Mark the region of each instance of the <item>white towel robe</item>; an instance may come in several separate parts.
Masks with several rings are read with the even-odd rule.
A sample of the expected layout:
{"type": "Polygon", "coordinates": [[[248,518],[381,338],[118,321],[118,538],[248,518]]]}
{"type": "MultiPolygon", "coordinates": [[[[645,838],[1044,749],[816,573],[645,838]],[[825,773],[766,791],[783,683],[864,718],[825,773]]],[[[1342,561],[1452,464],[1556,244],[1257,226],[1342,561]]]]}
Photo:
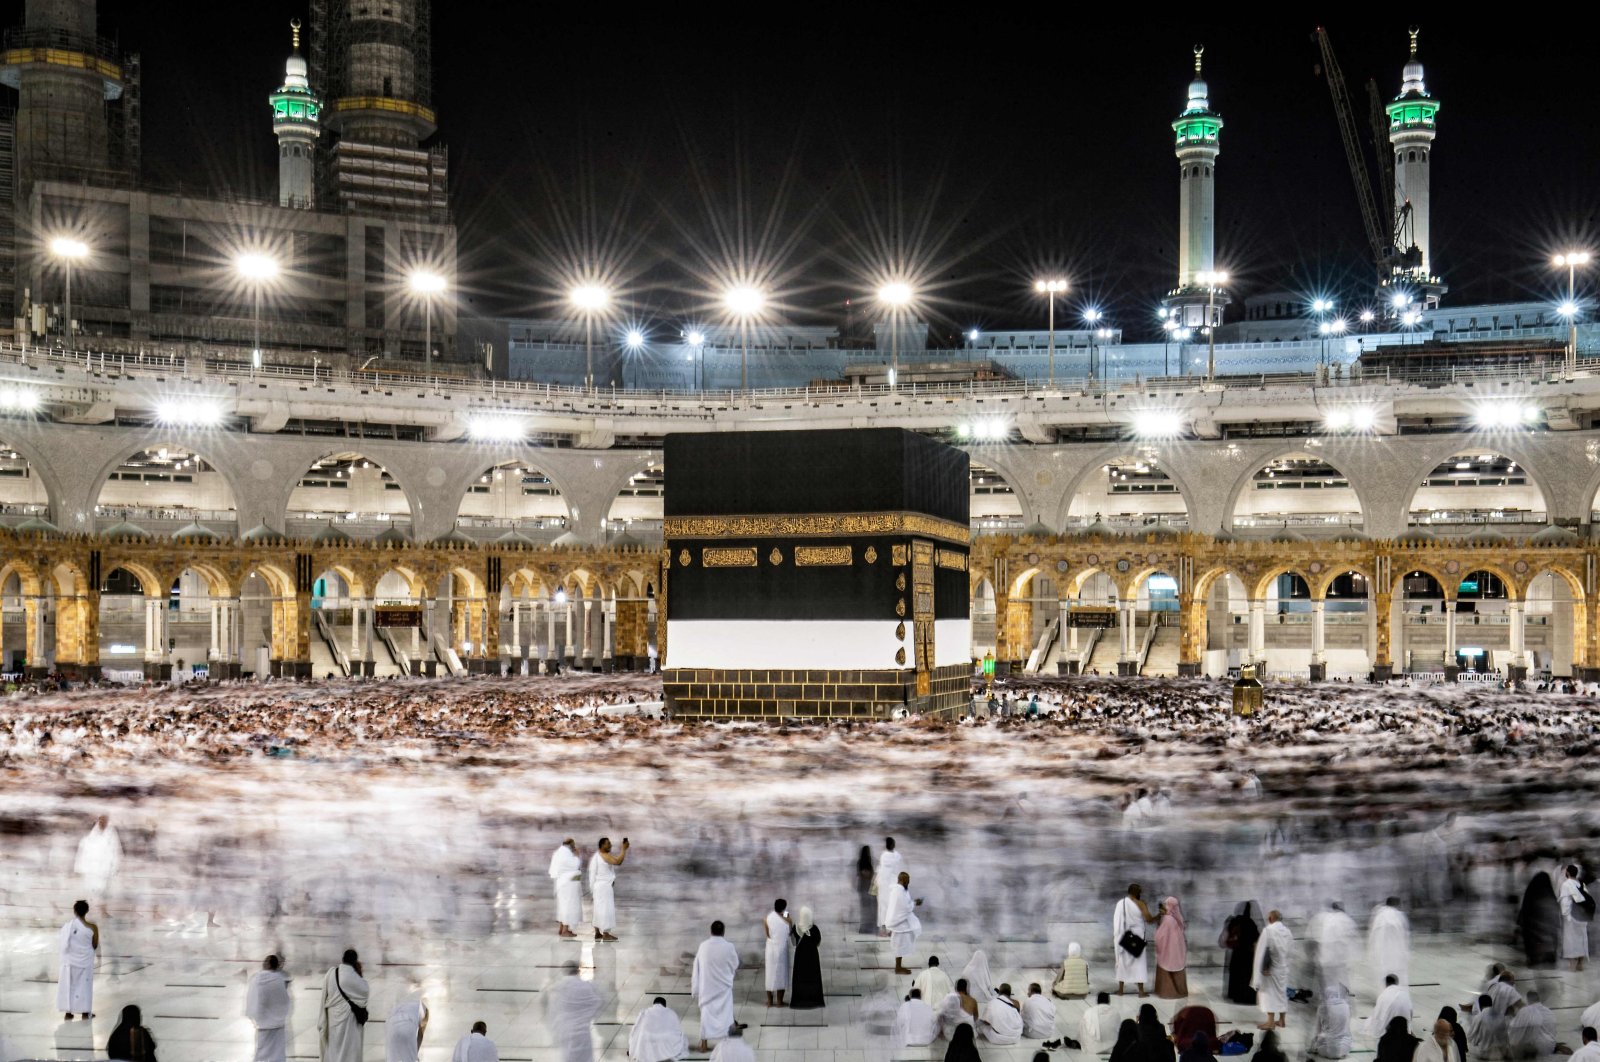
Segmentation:
{"type": "Polygon", "coordinates": [[[1057,1017],[1056,1005],[1046,996],[1041,993],[1027,996],[1020,1006],[1024,1024],[1024,1036],[1028,1038],[1043,1039],[1053,1039],[1055,1034],[1057,1017]]]}
{"type": "Polygon", "coordinates": [[[1396,976],[1401,987],[1408,985],[1410,950],[1409,920],[1402,911],[1385,903],[1374,907],[1368,934],[1368,953],[1370,968],[1375,980],[1374,994],[1381,992],[1388,974],[1396,976]]]}
{"type": "Polygon", "coordinates": [[[725,1039],[716,1045],[710,1055],[710,1062],[755,1062],[756,1057],[752,1048],[741,1037],[725,1039]]]}
{"type": "Polygon", "coordinates": [[[938,1021],[932,1008],[921,997],[903,1002],[898,1009],[893,1026],[893,1043],[898,1048],[930,1045],[938,1036],[938,1021]]]}
{"type": "Polygon", "coordinates": [[[878,926],[888,926],[887,916],[889,899],[893,889],[898,886],[898,876],[905,868],[904,860],[898,851],[886,851],[881,854],[875,879],[877,894],[877,908],[878,926]]]}
{"type": "Polygon", "coordinates": [[[1562,921],[1562,938],[1559,956],[1564,959],[1587,959],[1589,950],[1588,941],[1589,924],[1573,917],[1573,909],[1581,898],[1581,891],[1577,881],[1570,878],[1563,878],[1558,896],[1558,900],[1562,921]]]}
{"type": "Polygon", "coordinates": [[[554,884],[556,907],[556,921],[570,928],[581,922],[582,890],[582,865],[578,855],[565,845],[560,845],[552,855],[548,873],[554,884]]]}
{"type": "Polygon", "coordinates": [[[688,1052],[688,1043],[677,1014],[663,1004],[652,1004],[639,1014],[630,1033],[628,1055],[636,1062],[670,1062],[684,1057],[688,1052]]]}
{"type": "Polygon", "coordinates": [[[1407,988],[1403,985],[1389,985],[1377,996],[1372,1014],[1367,1018],[1363,1030],[1365,1035],[1375,1040],[1380,1039],[1387,1031],[1390,1021],[1397,1016],[1404,1017],[1409,1023],[1414,1016],[1413,1004],[1407,988]]]}
{"type": "Polygon", "coordinates": [[[1119,943],[1126,932],[1131,932],[1140,937],[1148,939],[1143,915],[1137,903],[1129,897],[1124,897],[1115,908],[1112,931],[1112,945],[1115,961],[1115,979],[1123,983],[1145,984],[1149,981],[1148,963],[1150,952],[1148,945],[1138,957],[1131,956],[1119,943]]]}
{"type": "Polygon", "coordinates": [[[790,925],[781,914],[774,911],[768,913],[765,920],[767,938],[765,942],[765,989],[772,992],[789,989],[791,980],[791,953],[789,933],[790,925]]]}
{"type": "Polygon", "coordinates": [[[497,1045],[482,1033],[470,1032],[458,1041],[452,1053],[452,1062],[499,1062],[497,1045]]]}
{"type": "Polygon", "coordinates": [[[740,965],[737,950],[726,938],[713,936],[702,942],[697,951],[692,969],[691,992],[701,1011],[700,1028],[702,1042],[725,1038],[734,1021],[733,996],[734,977],[740,965]]]}
{"type": "Polygon", "coordinates": [[[1018,1044],[1024,1030],[1024,1022],[1019,1010],[1003,997],[997,995],[981,1008],[978,1032],[987,1042],[1002,1045],[1018,1044]]]}
{"type": "Polygon", "coordinates": [[[356,1022],[349,1004],[366,1007],[371,989],[367,981],[350,966],[339,965],[330,968],[325,976],[318,1021],[320,1056],[323,1062],[362,1062],[363,1040],[363,1026],[356,1022]]]}
{"type": "Polygon", "coordinates": [[[287,1023],[292,1003],[288,987],[289,979],[279,970],[261,970],[253,976],[247,987],[245,1013],[256,1028],[254,1062],[285,1062],[288,1042],[287,1023]]]}
{"type": "Polygon", "coordinates": [[[63,1014],[92,1014],[92,1005],[95,952],[92,930],[77,917],[73,917],[58,930],[58,948],[60,965],[56,1009],[63,1014]]]}
{"type": "Polygon", "coordinates": [[[418,999],[400,1001],[391,1010],[385,1023],[385,1062],[418,1062],[419,1052],[418,1031],[427,1012],[425,1005],[418,999]]]}
{"type": "Polygon", "coordinates": [[[1288,1011],[1288,999],[1287,995],[1293,937],[1291,931],[1281,922],[1267,924],[1258,940],[1254,958],[1251,985],[1258,993],[1258,1005],[1266,1014],[1280,1014],[1288,1011]],[[1270,969],[1263,969],[1268,954],[1271,958],[1270,969]]]}
{"type": "Polygon", "coordinates": [[[904,959],[913,954],[922,926],[915,912],[915,904],[906,887],[896,884],[891,892],[886,924],[890,932],[892,949],[896,959],[904,959]]]}
{"type": "Polygon", "coordinates": [[[546,994],[547,1010],[547,1023],[555,1045],[560,1050],[562,1062],[593,1062],[592,1023],[603,1004],[603,999],[593,984],[575,975],[568,975],[560,979],[546,994]]]}
{"type": "Polygon", "coordinates": [[[593,904],[593,926],[600,933],[608,933],[616,928],[616,912],[614,892],[616,870],[615,866],[606,861],[601,853],[597,852],[591,857],[589,869],[589,881],[593,904]]]}

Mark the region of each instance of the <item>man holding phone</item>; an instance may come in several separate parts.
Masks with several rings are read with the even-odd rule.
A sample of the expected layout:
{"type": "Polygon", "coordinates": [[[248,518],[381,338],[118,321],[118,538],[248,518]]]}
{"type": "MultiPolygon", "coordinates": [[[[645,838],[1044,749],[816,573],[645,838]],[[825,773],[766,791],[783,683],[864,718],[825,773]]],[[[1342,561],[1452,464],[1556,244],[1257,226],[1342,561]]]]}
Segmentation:
{"type": "Polygon", "coordinates": [[[614,852],[610,838],[603,837],[598,841],[597,850],[591,858],[589,869],[589,882],[593,903],[594,940],[614,943],[618,939],[612,932],[616,927],[616,913],[614,893],[615,868],[623,863],[630,847],[629,838],[623,838],[620,851],[614,852]]]}

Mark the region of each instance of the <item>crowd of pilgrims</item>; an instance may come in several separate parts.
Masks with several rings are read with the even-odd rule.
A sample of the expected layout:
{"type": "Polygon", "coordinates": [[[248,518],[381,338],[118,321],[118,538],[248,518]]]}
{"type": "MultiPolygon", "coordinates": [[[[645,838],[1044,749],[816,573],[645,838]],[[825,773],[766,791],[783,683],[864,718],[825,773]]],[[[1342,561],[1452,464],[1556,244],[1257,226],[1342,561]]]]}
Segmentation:
{"type": "MultiPolygon", "coordinates": [[[[402,864],[328,874],[307,821],[381,815],[416,822],[417,804],[375,810],[351,795],[404,778],[439,829],[418,861],[479,893],[490,934],[526,925],[503,897],[532,893],[519,850],[528,831],[616,832],[627,821],[653,850],[650,874],[629,871],[634,902],[665,906],[697,902],[704,879],[721,877],[720,899],[732,909],[771,910],[773,894],[827,895],[829,866],[851,866],[866,928],[879,881],[871,851],[838,850],[891,816],[926,854],[915,888],[924,915],[982,943],[1068,913],[1112,878],[1140,877],[1149,866],[1182,867],[1184,897],[1139,904],[1148,922],[1151,990],[1181,999],[1183,964],[1170,958],[1194,908],[1222,923],[1227,999],[1254,998],[1269,921],[1238,895],[1268,892],[1298,925],[1319,925],[1294,961],[1321,954],[1332,880],[1356,909],[1405,906],[1423,926],[1502,940],[1510,928],[1530,970],[1565,961],[1564,869],[1595,835],[1592,697],[1465,688],[1373,689],[1341,685],[1269,687],[1263,710],[1247,719],[1229,713],[1227,684],[1198,681],[1018,681],[980,692],[1009,708],[957,721],[922,719],[780,726],[676,721],[646,710],[661,688],[649,677],[229,683],[170,688],[19,693],[0,705],[0,827],[11,841],[6,881],[51,877],[63,840],[90,807],[120,823],[146,870],[117,875],[121,901],[256,916],[269,926],[298,918],[386,943],[408,933],[451,932],[469,901],[460,889],[416,889],[402,864]],[[191,866],[187,883],[153,882],[149,867],[191,866]],[[506,795],[537,788],[540,809],[520,811],[506,795]],[[322,772],[283,789],[283,767],[322,772]],[[451,792],[426,791],[428,780],[450,780],[451,792]],[[816,841],[819,823],[841,840],[816,841]],[[275,810],[259,811],[268,784],[275,810]]],[[[980,949],[947,992],[918,991],[949,1039],[950,1062],[969,1062],[996,1023],[981,1016],[997,998],[1024,1020],[1053,996],[1074,999],[1085,951],[1072,943],[1055,979],[1015,990],[987,983],[980,949]]],[[[1430,1036],[1404,1042],[1370,1029],[1382,1062],[1452,1062],[1510,1057],[1512,1027],[1543,1017],[1535,994],[1497,1000],[1493,974],[1480,1000],[1447,1017],[1454,1056],[1430,1036]]],[[[1201,1006],[1155,1034],[1151,1013],[1091,1038],[1117,1062],[1194,1062],[1243,1049],[1218,1039],[1201,1006]]],[[[1350,988],[1322,972],[1310,982],[1316,1021],[1334,1024],[1350,988]]],[[[796,953],[814,952],[821,937],[807,904],[787,919],[796,953]]],[[[1089,945],[1102,985],[1127,962],[1115,939],[1089,945]]],[[[1261,1028],[1249,1049],[1274,1062],[1275,1028],[1261,1028]]],[[[1600,1062],[1576,1028],[1566,1036],[1585,1062],[1600,1062]]]]}

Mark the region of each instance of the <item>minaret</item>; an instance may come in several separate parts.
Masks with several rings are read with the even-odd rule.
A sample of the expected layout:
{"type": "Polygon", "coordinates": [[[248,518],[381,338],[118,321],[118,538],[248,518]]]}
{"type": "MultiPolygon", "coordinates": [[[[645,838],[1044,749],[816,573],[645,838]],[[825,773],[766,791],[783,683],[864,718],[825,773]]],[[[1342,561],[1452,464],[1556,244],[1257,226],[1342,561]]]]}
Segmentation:
{"type": "Polygon", "coordinates": [[[1210,107],[1208,86],[1202,75],[1203,46],[1194,47],[1194,80],[1189,84],[1185,109],[1171,125],[1175,135],[1175,153],[1180,165],[1179,262],[1178,287],[1170,293],[1166,301],[1169,317],[1183,328],[1199,329],[1220,323],[1228,297],[1222,290],[1212,291],[1213,282],[1201,278],[1215,271],[1215,161],[1220,151],[1220,132],[1224,122],[1210,107]]]}
{"type": "Polygon", "coordinates": [[[279,142],[280,155],[279,180],[279,200],[281,206],[310,210],[314,205],[314,183],[313,150],[320,131],[321,102],[312,90],[307,77],[307,62],[299,53],[300,21],[291,19],[293,51],[286,63],[284,84],[268,98],[273,108],[273,128],[279,142]]]}
{"type": "Polygon", "coordinates": [[[1409,60],[1405,66],[1400,94],[1386,108],[1389,120],[1389,138],[1395,154],[1395,242],[1399,257],[1395,282],[1417,288],[1415,294],[1430,306],[1437,305],[1439,295],[1445,290],[1433,270],[1431,254],[1429,179],[1431,146],[1436,134],[1436,116],[1441,104],[1426,92],[1423,66],[1417,55],[1418,28],[1411,28],[1409,60]]]}

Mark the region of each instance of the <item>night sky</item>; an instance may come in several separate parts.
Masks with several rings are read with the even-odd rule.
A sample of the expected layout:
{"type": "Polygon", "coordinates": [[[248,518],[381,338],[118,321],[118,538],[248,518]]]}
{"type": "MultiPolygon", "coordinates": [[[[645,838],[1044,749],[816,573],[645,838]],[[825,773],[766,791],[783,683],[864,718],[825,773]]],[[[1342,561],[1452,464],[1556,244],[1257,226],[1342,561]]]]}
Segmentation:
{"type": "MultiPolygon", "coordinates": [[[[748,261],[794,319],[834,322],[845,299],[867,294],[897,258],[928,294],[925,310],[939,328],[1043,326],[1032,277],[1057,270],[1073,281],[1073,310],[1094,302],[1133,337],[1153,331],[1155,302],[1174,281],[1178,181],[1169,124],[1182,108],[1194,44],[1203,42],[1213,105],[1226,120],[1218,169],[1218,263],[1236,276],[1240,293],[1271,288],[1340,293],[1349,305],[1370,287],[1366,243],[1309,16],[1234,22],[1175,19],[1150,7],[1128,22],[1084,23],[1078,9],[1062,7],[1054,21],[985,20],[981,6],[960,17],[898,7],[894,19],[805,8],[774,22],[768,8],[659,19],[612,7],[435,2],[434,99],[450,158],[464,295],[485,312],[550,314],[582,261],[598,261],[644,320],[702,315],[728,261],[748,261]]],[[[1433,164],[1434,257],[1456,303],[1552,296],[1554,249],[1600,243],[1600,141],[1593,126],[1590,42],[1531,26],[1443,19],[1421,26],[1429,91],[1443,101],[1433,164]]],[[[144,56],[146,178],[275,194],[275,157],[266,96],[280,81],[294,4],[125,3],[102,3],[102,31],[144,56]]],[[[1378,23],[1328,23],[1365,132],[1366,80],[1375,76],[1386,99],[1398,91],[1410,9],[1378,23]]],[[[7,24],[18,22],[21,3],[8,2],[7,24]]]]}

